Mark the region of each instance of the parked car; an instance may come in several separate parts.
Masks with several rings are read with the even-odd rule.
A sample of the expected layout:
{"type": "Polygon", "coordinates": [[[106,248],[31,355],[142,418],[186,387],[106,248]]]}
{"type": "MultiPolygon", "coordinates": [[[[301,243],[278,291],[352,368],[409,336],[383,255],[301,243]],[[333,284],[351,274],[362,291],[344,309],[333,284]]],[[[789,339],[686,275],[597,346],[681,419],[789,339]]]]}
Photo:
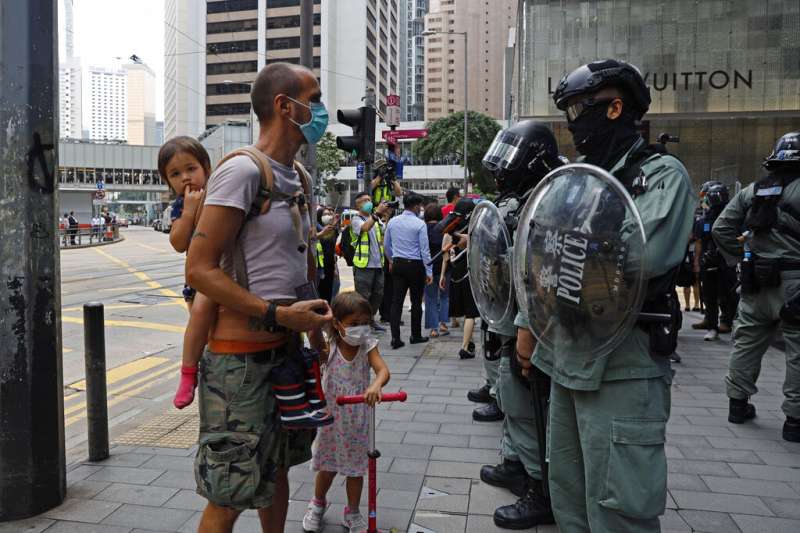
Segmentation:
{"type": "Polygon", "coordinates": [[[162,220],[160,219],[156,219],[152,221],[151,226],[155,231],[162,231],[162,220]]]}
{"type": "Polygon", "coordinates": [[[172,207],[172,203],[166,207],[162,214],[161,223],[161,231],[165,233],[169,233],[171,229],[172,222],[171,217],[172,207]]]}

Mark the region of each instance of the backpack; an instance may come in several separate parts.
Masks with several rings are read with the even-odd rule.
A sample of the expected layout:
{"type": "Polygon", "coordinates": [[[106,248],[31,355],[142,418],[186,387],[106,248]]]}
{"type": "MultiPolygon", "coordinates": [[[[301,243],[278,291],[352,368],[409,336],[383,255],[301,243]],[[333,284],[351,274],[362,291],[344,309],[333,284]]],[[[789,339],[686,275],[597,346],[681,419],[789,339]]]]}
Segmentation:
{"type": "Polygon", "coordinates": [[[351,229],[349,226],[341,233],[340,245],[341,255],[345,260],[347,265],[352,267],[355,253],[355,248],[353,244],[353,234],[351,229]]]}

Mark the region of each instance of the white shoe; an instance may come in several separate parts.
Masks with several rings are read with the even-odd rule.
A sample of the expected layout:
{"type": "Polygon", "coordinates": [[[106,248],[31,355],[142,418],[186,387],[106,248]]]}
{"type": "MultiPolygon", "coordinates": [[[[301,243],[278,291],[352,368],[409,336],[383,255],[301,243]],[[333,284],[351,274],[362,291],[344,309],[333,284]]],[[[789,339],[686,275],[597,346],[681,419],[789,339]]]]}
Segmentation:
{"type": "Polygon", "coordinates": [[[322,528],[322,519],[326,509],[325,506],[319,506],[312,501],[309,502],[307,510],[303,518],[302,523],[303,530],[308,533],[318,533],[322,528]]]}
{"type": "Polygon", "coordinates": [[[367,524],[360,512],[358,511],[350,513],[345,512],[343,522],[343,526],[351,533],[366,533],[367,529],[367,524]]]}
{"type": "Polygon", "coordinates": [[[705,342],[706,341],[715,341],[719,339],[719,334],[717,330],[716,329],[712,329],[708,331],[708,332],[704,337],[705,342]]]}

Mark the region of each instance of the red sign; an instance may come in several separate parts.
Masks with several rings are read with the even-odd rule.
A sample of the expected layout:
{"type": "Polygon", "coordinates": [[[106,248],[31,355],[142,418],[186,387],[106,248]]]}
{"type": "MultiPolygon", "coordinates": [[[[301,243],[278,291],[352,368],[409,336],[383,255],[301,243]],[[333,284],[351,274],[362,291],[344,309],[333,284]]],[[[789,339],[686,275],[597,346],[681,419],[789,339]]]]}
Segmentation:
{"type": "Polygon", "coordinates": [[[386,105],[389,106],[400,106],[400,99],[399,95],[387,95],[386,100],[386,105]]]}
{"type": "Polygon", "coordinates": [[[408,129],[406,130],[393,130],[395,131],[387,130],[382,132],[382,136],[384,140],[390,143],[396,143],[397,140],[402,139],[411,139],[424,138],[428,136],[428,129],[408,129]]]}

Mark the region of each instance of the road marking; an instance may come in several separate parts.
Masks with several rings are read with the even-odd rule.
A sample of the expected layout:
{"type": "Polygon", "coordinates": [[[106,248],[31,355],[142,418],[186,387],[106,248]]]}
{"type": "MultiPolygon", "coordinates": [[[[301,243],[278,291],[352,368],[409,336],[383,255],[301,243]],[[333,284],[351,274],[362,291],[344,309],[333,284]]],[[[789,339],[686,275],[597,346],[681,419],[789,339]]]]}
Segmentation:
{"type": "MultiPolygon", "coordinates": [[[[128,399],[160,382],[155,378],[176,370],[180,368],[181,363],[179,362],[168,366],[130,382],[123,386],[108,392],[108,397],[107,406],[111,407],[126,399],[128,399]],[[144,385],[137,387],[137,386],[144,383],[144,385]]],[[[86,417],[86,402],[84,401],[63,410],[65,415],[82,410],[80,414],[65,418],[65,427],[75,423],[86,417]]]]}
{"type": "Polygon", "coordinates": [[[107,252],[99,249],[100,248],[90,248],[95,251],[95,252],[127,270],[138,278],[147,284],[148,288],[159,289],[162,295],[178,298],[181,296],[169,289],[163,288],[163,286],[142,272],[133,267],[128,263],[115,257],[107,252]]]}
{"type": "Polygon", "coordinates": [[[143,285],[139,286],[131,286],[112,288],[104,288],[98,289],[98,292],[110,292],[140,290],[145,290],[149,288],[149,287],[143,285]]]}
{"type": "MultiPolygon", "coordinates": [[[[144,372],[154,367],[159,366],[168,361],[170,359],[154,356],[150,356],[141,358],[111,369],[106,372],[106,384],[111,385],[139,373],[144,372]]],[[[85,391],[86,387],[86,380],[81,380],[68,385],[69,388],[76,390],[85,391]]]]}
{"type": "MultiPolygon", "coordinates": [[[[144,329],[175,333],[185,333],[185,326],[178,326],[167,324],[139,321],[105,320],[104,323],[106,326],[117,327],[122,327],[144,329]]],[[[77,324],[83,324],[83,319],[78,317],[62,316],[62,322],[77,324]]]]}
{"type": "MultiPolygon", "coordinates": [[[[169,301],[156,304],[118,304],[104,305],[104,310],[138,309],[143,309],[147,307],[174,306],[183,306],[184,304],[183,300],[173,299],[169,301]]],[[[62,312],[75,312],[82,311],[83,307],[70,307],[66,308],[62,308],[62,312]]]]}
{"type": "Polygon", "coordinates": [[[141,247],[155,252],[162,253],[178,253],[173,250],[169,250],[161,248],[161,249],[145,244],[136,242],[135,244],[141,247]]]}

